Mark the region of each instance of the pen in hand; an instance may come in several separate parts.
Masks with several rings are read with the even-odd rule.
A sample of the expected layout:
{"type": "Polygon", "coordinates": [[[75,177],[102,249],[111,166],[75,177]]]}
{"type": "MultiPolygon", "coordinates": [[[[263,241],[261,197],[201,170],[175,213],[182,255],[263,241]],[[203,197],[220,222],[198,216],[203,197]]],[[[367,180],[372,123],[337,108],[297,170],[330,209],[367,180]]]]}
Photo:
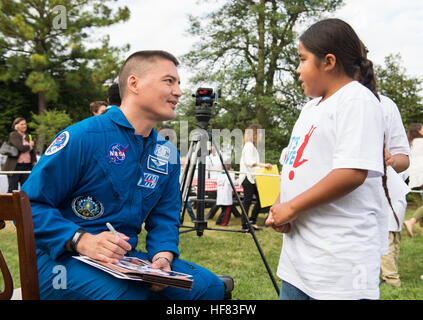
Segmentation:
{"type": "Polygon", "coordinates": [[[121,237],[111,224],[108,222],[107,221],[106,225],[111,232],[117,237],[121,239],[122,239],[121,237]]]}
{"type": "Polygon", "coordinates": [[[125,234],[119,233],[115,230],[113,226],[108,222],[106,224],[107,228],[119,239],[124,241],[120,243],[121,248],[127,251],[131,250],[131,246],[127,241],[130,239],[125,234]]]}
{"type": "MultiPolygon", "coordinates": [[[[123,257],[127,252],[131,250],[131,245],[126,241],[130,239],[125,235],[123,234],[119,234],[109,222],[107,222],[106,225],[108,229],[112,232],[117,239],[119,239],[119,243],[116,243],[117,246],[121,248],[117,250],[119,251],[115,251],[115,254],[117,254],[121,256],[120,258],[124,258],[123,257]],[[124,251],[124,252],[122,251],[123,249],[124,251]]],[[[117,260],[113,263],[118,263],[118,260],[117,260]]]]}

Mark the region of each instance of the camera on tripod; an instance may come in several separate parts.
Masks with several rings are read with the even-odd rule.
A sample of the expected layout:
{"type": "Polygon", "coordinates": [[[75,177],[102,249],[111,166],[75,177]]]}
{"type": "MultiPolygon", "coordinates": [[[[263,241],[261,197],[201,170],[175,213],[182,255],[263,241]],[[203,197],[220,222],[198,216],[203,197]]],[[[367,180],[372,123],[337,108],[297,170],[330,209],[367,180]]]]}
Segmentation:
{"type": "Polygon", "coordinates": [[[196,118],[201,128],[206,130],[209,122],[212,116],[212,109],[213,105],[218,103],[218,99],[221,95],[221,89],[219,89],[217,93],[213,92],[213,88],[203,88],[201,87],[197,89],[196,93],[191,96],[196,97],[195,102],[196,110],[195,112],[196,118]]]}
{"type": "Polygon", "coordinates": [[[279,297],[279,287],[272,274],[272,272],[265,258],[264,254],[256,237],[248,217],[248,213],[245,209],[238,193],[223,160],[222,154],[208,129],[209,122],[212,116],[212,109],[213,105],[218,103],[218,99],[221,95],[221,88],[214,94],[213,89],[200,87],[192,96],[195,97],[195,104],[196,108],[195,115],[198,122],[197,124],[202,130],[192,135],[190,147],[186,156],[187,161],[180,178],[181,194],[183,202],[183,207],[180,219],[181,224],[179,228],[188,228],[188,230],[182,231],[180,233],[192,231],[196,231],[198,236],[202,236],[205,230],[211,230],[235,232],[247,232],[244,230],[235,230],[227,229],[209,228],[204,215],[205,203],[206,165],[205,163],[206,153],[200,151],[207,150],[207,143],[210,141],[219,156],[220,161],[227,176],[233,192],[241,209],[243,215],[248,224],[248,231],[252,236],[279,297]],[[192,189],[192,184],[195,170],[198,170],[196,206],[196,214],[192,213],[192,221],[195,226],[183,226],[185,212],[189,203],[189,196],[192,189]]]}

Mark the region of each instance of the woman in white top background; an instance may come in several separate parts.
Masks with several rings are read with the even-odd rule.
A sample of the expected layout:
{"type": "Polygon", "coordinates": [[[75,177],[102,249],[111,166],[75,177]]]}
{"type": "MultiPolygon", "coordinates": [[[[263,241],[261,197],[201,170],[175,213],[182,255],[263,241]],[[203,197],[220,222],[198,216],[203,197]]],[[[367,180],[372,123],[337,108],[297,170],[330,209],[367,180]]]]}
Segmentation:
{"type": "MultiPolygon", "coordinates": [[[[416,188],[421,188],[423,184],[423,125],[420,123],[414,123],[410,125],[407,133],[411,149],[410,154],[410,166],[408,170],[409,172],[409,186],[411,189],[416,188]]],[[[421,228],[421,232],[423,235],[423,206],[418,208],[410,219],[403,222],[409,236],[413,236],[413,227],[416,222],[419,222],[421,228]]]]}
{"type": "MultiPolygon", "coordinates": [[[[244,188],[244,196],[243,205],[248,215],[251,202],[252,204],[253,195],[255,195],[257,201],[254,206],[250,219],[251,224],[256,231],[260,229],[256,224],[258,215],[261,209],[257,187],[254,173],[256,168],[264,167],[271,169],[273,164],[260,162],[260,157],[257,148],[257,142],[263,139],[261,128],[261,126],[257,124],[253,124],[246,129],[243,140],[243,147],[240,162],[240,169],[239,184],[244,188]]],[[[242,229],[248,229],[247,221],[242,214],[242,229]]]]}

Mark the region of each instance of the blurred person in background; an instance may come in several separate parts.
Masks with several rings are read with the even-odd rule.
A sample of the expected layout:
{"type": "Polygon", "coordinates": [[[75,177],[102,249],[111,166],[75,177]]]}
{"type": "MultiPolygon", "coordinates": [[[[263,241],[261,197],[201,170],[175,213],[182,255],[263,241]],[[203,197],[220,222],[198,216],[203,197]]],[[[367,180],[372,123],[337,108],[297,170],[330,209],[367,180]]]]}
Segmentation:
{"type": "Polygon", "coordinates": [[[90,104],[90,111],[93,115],[94,116],[102,114],[106,112],[107,104],[107,102],[103,101],[95,101],[91,103],[90,104]]]}
{"type": "MultiPolygon", "coordinates": [[[[421,189],[423,182],[423,125],[420,123],[412,123],[409,128],[407,134],[411,149],[410,155],[409,180],[409,187],[412,189],[421,189]]],[[[419,222],[421,228],[421,232],[423,235],[423,206],[420,206],[409,220],[404,221],[404,225],[406,229],[409,236],[413,236],[413,227],[416,222],[419,222]]]]}
{"type": "MultiPolygon", "coordinates": [[[[27,124],[25,118],[19,117],[13,121],[12,126],[13,131],[9,135],[9,144],[17,149],[19,153],[17,157],[8,156],[3,169],[5,171],[31,171],[36,162],[36,156],[34,148],[34,142],[31,136],[27,132],[27,124]]],[[[19,184],[22,186],[30,175],[26,173],[21,173],[19,174],[12,174],[8,175],[8,193],[10,193],[14,190],[18,190],[19,184]]]]}

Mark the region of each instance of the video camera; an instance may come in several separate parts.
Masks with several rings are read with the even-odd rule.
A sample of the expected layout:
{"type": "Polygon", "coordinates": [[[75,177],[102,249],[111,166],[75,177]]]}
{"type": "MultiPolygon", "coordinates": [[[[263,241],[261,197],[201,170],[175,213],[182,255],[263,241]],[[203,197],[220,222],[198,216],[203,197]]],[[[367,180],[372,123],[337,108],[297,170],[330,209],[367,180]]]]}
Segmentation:
{"type": "Polygon", "coordinates": [[[204,129],[208,128],[208,123],[212,116],[212,108],[213,104],[218,103],[218,99],[222,93],[220,88],[217,93],[213,92],[213,89],[209,88],[201,88],[201,87],[197,89],[196,93],[191,96],[196,97],[195,101],[196,111],[195,110],[196,118],[199,122],[200,127],[204,129]]]}

